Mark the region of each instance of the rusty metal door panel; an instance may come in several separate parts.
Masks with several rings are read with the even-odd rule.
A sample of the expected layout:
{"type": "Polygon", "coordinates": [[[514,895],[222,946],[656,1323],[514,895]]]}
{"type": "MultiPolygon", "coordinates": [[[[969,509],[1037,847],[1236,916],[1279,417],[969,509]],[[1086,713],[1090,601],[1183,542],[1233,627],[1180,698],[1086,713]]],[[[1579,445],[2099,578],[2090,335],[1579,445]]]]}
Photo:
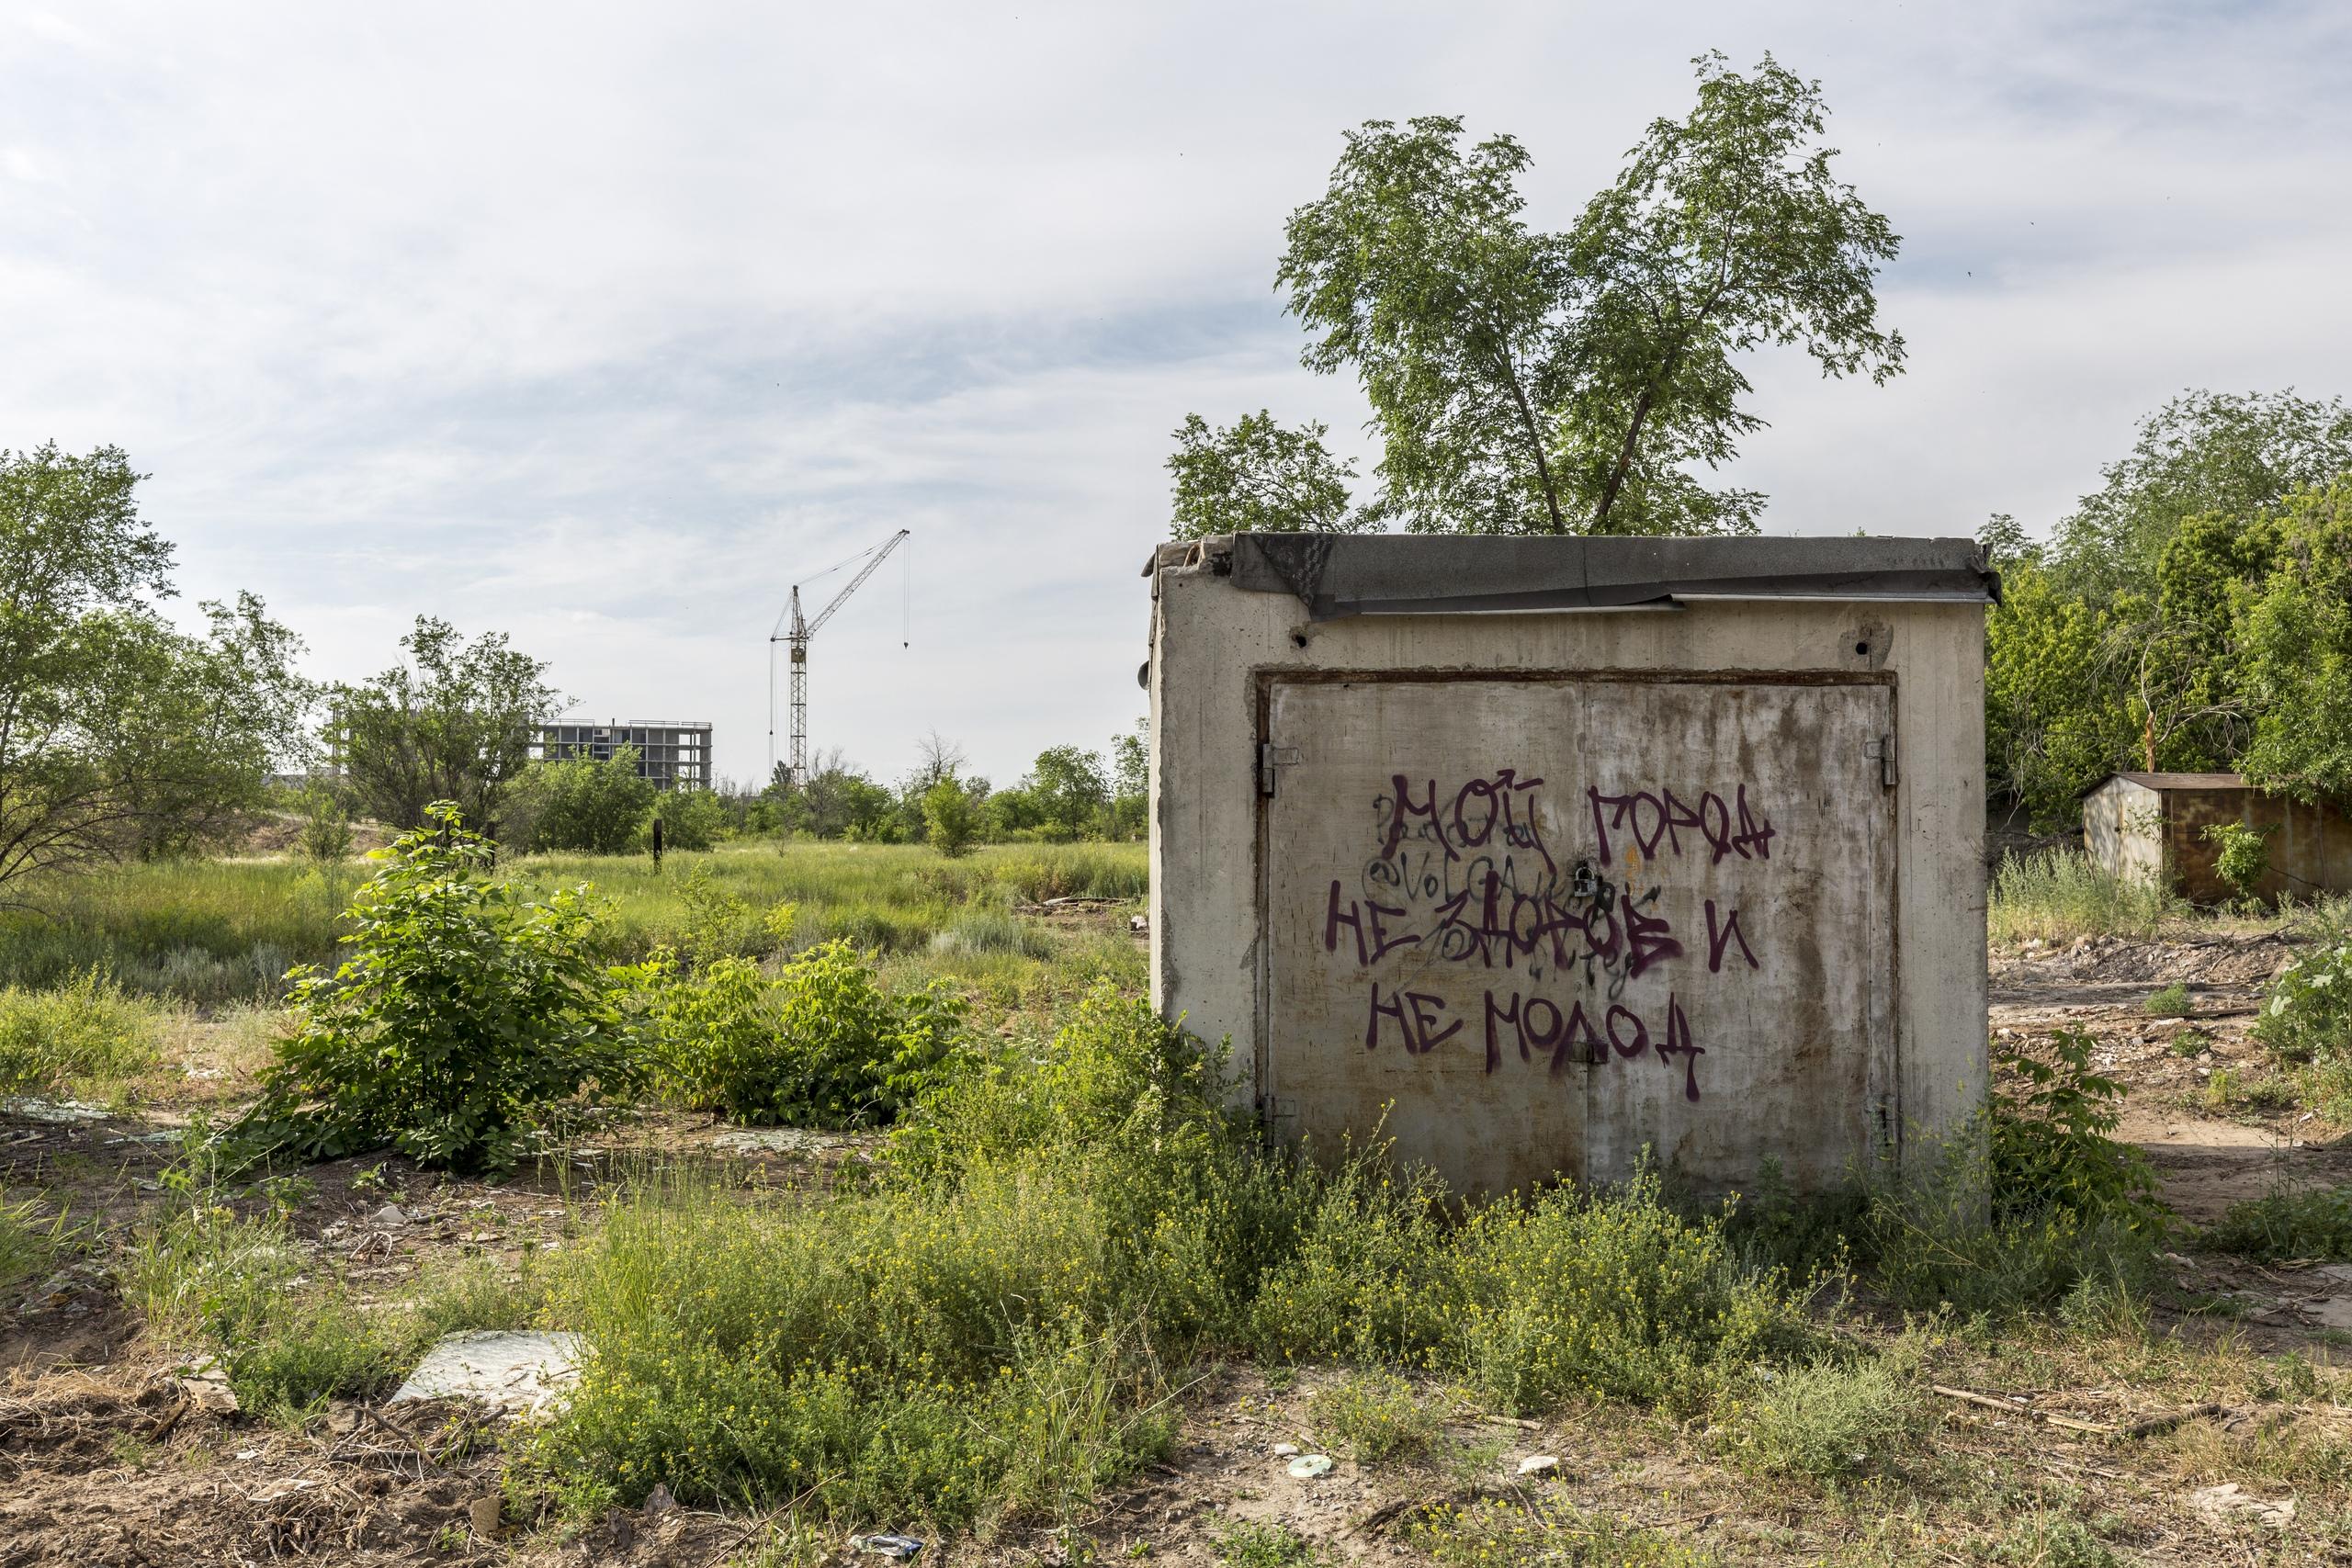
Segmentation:
{"type": "Polygon", "coordinates": [[[1737,1186],[1771,1156],[1798,1185],[1825,1185],[1894,1134],[1891,690],[1883,683],[1598,678],[1273,680],[1266,692],[1260,1086],[1279,1130],[1308,1134],[1324,1149],[1383,1125],[1403,1156],[1433,1164],[1462,1188],[1492,1191],[1562,1177],[1616,1180],[1650,1147],[1660,1165],[1704,1189],[1737,1186]]]}

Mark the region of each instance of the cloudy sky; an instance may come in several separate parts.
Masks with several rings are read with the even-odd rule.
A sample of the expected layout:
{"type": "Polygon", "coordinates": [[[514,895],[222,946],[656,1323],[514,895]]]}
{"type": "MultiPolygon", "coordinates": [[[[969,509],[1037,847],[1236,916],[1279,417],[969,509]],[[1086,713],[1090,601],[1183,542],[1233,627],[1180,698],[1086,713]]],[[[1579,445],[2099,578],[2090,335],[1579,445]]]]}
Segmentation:
{"type": "Polygon", "coordinates": [[[2186,387],[2352,391],[2352,8],[2336,4],[1589,5],[667,5],[0,4],[0,446],[122,445],[146,472],[145,512],[177,545],[188,599],[254,588],[307,639],[314,675],[354,678],[384,665],[416,613],[512,633],[588,716],[711,718],[722,773],[751,779],[766,768],[766,637],[791,583],[903,526],[912,528],[910,646],[902,648],[900,569],[888,566],[820,637],[812,661],[812,739],[893,776],[935,728],[1001,783],[1046,743],[1100,743],[1136,719],[1148,604],[1137,568],[1165,527],[1168,434],[1188,411],[1324,418],[1351,451],[1367,452],[1355,387],[1306,373],[1270,284],[1284,215],[1319,192],[1349,125],[1450,112],[1530,147],[1532,220],[1565,227],[1653,116],[1688,108],[1690,55],[1718,48],[1744,66],[1767,51],[1825,85],[1843,173],[1905,238],[1881,303],[1911,344],[1910,372],[1886,389],[1815,379],[1797,353],[1753,364],[1765,431],[1726,479],[1770,492],[1770,531],[1966,533],[1998,509],[2044,530],[2129,443],[2136,418],[2186,387]]]}

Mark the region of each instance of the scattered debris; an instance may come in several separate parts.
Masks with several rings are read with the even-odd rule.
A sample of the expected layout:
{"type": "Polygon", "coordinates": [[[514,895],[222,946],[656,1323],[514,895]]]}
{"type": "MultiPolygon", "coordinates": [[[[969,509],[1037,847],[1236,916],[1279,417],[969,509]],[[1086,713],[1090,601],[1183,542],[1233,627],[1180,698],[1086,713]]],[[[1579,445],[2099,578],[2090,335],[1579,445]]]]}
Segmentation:
{"type": "Polygon", "coordinates": [[[1327,1455],[1315,1453],[1300,1455],[1291,1460],[1287,1467],[1288,1473],[1295,1478],[1305,1480],[1316,1478],[1328,1473],[1334,1468],[1334,1461],[1327,1455]]]}
{"type": "Polygon", "coordinates": [[[579,1378],[578,1362],[584,1350],[584,1337],[572,1333],[485,1330],[453,1334],[439,1340],[391,1397],[390,1404],[449,1396],[476,1401],[505,1415],[538,1411],[579,1378]]]}
{"type": "Polygon", "coordinates": [[[1302,1451],[1296,1444],[1284,1442],[1275,1444],[1271,1451],[1274,1457],[1287,1459],[1297,1455],[1302,1451]]]}
{"type": "Polygon", "coordinates": [[[1522,1476],[1540,1474],[1556,1471],[1560,1461],[1557,1456],[1547,1454],[1534,1454],[1522,1459],[1518,1465],[1518,1473],[1522,1476]]]}
{"type": "Polygon", "coordinates": [[[712,1138],[713,1147],[741,1154],[765,1153],[813,1153],[831,1147],[837,1141],[798,1127],[728,1129],[712,1138]]]}
{"type": "Polygon", "coordinates": [[[39,1097],[21,1097],[0,1102],[0,1111],[32,1121],[56,1125],[86,1124],[103,1120],[107,1114],[103,1108],[79,1101],[51,1100],[39,1097]]]}
{"type": "Polygon", "coordinates": [[[850,1551],[901,1561],[912,1559],[923,1548],[924,1542],[922,1539],[892,1534],[854,1535],[849,1540],[850,1551]]]}
{"type": "Polygon", "coordinates": [[[368,1216],[368,1224],[375,1229],[388,1231],[405,1227],[410,1222],[410,1215],[397,1204],[386,1203],[368,1216]]]}

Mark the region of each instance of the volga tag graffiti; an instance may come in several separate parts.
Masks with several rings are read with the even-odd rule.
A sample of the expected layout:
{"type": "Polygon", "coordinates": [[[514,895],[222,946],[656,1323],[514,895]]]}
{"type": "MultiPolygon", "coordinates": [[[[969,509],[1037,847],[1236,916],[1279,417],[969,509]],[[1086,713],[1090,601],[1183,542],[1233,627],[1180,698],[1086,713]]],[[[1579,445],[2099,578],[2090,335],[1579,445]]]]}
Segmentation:
{"type": "MultiPolygon", "coordinates": [[[[1698,1046],[1679,995],[1671,988],[1645,1019],[1626,987],[1651,971],[1697,960],[1664,908],[1675,863],[1770,862],[1776,830],[1744,783],[1694,791],[1644,787],[1612,793],[1587,784],[1584,804],[1592,840],[1588,853],[1555,837],[1562,820],[1547,809],[1542,779],[1500,767],[1456,786],[1397,773],[1371,804],[1377,853],[1365,864],[1351,893],[1343,875],[1329,879],[1320,934],[1324,952],[1363,972],[1405,964],[1402,975],[1426,976],[1431,964],[1516,974],[1518,986],[1487,985],[1476,1015],[1483,1027],[1485,1071],[1498,1072],[1510,1054],[1561,1076],[1571,1063],[1629,1062],[1645,1055],[1683,1067],[1685,1098],[1696,1101],[1698,1046]],[[1580,978],[1584,995],[1548,996],[1543,987],[1580,978]]],[[[1462,1035],[1475,1016],[1447,1001],[1448,987],[1419,980],[1371,978],[1363,1044],[1370,1051],[1393,1037],[1408,1056],[1425,1055],[1462,1035]]],[[[1754,918],[1712,897],[1702,901],[1707,974],[1760,969],[1754,918]]]]}

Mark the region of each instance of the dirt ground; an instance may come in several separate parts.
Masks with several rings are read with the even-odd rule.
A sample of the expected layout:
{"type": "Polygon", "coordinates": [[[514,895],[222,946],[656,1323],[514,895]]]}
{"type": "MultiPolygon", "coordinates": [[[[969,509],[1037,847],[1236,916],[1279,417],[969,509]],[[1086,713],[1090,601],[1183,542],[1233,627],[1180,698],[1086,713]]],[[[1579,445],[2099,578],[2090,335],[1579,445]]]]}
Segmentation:
{"type": "MultiPolygon", "coordinates": [[[[2157,1315],[2174,1345],[2131,1376],[2050,1353],[2032,1386],[2016,1386],[2015,1360],[1951,1337],[1928,1351],[1927,1380],[1985,1402],[1937,1395],[1938,1437],[1920,1472],[1832,1489],[1758,1484],[1720,1461],[1726,1435],[1611,1409],[1535,1425],[1459,1409],[1423,1455],[1363,1467],[1336,1444],[1329,1474],[1295,1479],[1287,1450],[1319,1450],[1307,1401],[1327,1371],[1276,1383],[1250,1367],[1211,1368],[1182,1393],[1183,1427],[1171,1456],[1064,1529],[1025,1527],[923,1551],[920,1561],[952,1562],[1217,1562],[1219,1544],[1250,1525],[1281,1526],[1332,1563],[1429,1562],[1412,1531],[1426,1506],[1483,1509],[1590,1535],[1595,1518],[1653,1531],[1652,1544],[1737,1562],[2067,1562],[2032,1536],[2043,1517],[2098,1518],[2119,1560],[2162,1563],[2352,1561],[2344,1484],[2301,1496],[2272,1461],[2299,1443],[2352,1447],[2352,1412],[2290,1391],[2256,1401],[2220,1385],[2196,1357],[2219,1339],[2243,1360],[2289,1351],[2333,1364],[2352,1334],[2352,1267],[2316,1262],[2267,1268],[2188,1251],[2171,1257],[2184,1293],[2236,1300],[2235,1317],[2157,1315]],[[1950,1528],[1917,1497],[1939,1497],[1950,1528]]],[[[569,1534],[501,1510],[494,1416],[444,1403],[342,1404],[297,1431],[227,1410],[223,1389],[144,1335],[97,1258],[34,1283],[0,1320],[0,1567],[317,1563],[708,1565],[755,1561],[774,1521],[654,1503],[569,1534]]],[[[2103,941],[1995,953],[1990,1029],[2012,1039],[2075,1028],[2096,1037],[2096,1064],[2128,1087],[2125,1134],[2147,1149],[2178,1213],[2201,1223],[2279,1184],[2352,1183],[2352,1138],[2301,1111],[2214,1099],[2215,1073],[2258,1078],[2265,1066],[2247,1037],[2259,987],[2291,952],[2273,935],[2154,943],[2103,941]],[[2190,990],[2190,1018],[2154,1019],[2142,1007],[2152,990],[2177,981],[2190,990]]],[[[787,1131],[751,1134],[661,1114],[626,1123],[528,1175],[493,1185],[439,1178],[378,1157],[314,1167],[292,1221],[301,1240],[368,1295],[390,1302],[427,1266],[463,1256],[518,1264],[526,1251],[568,1246],[615,1175],[650,1161],[704,1161],[749,1183],[826,1184],[867,1156],[861,1140],[787,1131]]],[[[64,1197],[77,1215],[119,1224],[155,1201],[174,1149],[171,1115],[21,1104],[0,1111],[0,1186],[64,1197]]]]}

